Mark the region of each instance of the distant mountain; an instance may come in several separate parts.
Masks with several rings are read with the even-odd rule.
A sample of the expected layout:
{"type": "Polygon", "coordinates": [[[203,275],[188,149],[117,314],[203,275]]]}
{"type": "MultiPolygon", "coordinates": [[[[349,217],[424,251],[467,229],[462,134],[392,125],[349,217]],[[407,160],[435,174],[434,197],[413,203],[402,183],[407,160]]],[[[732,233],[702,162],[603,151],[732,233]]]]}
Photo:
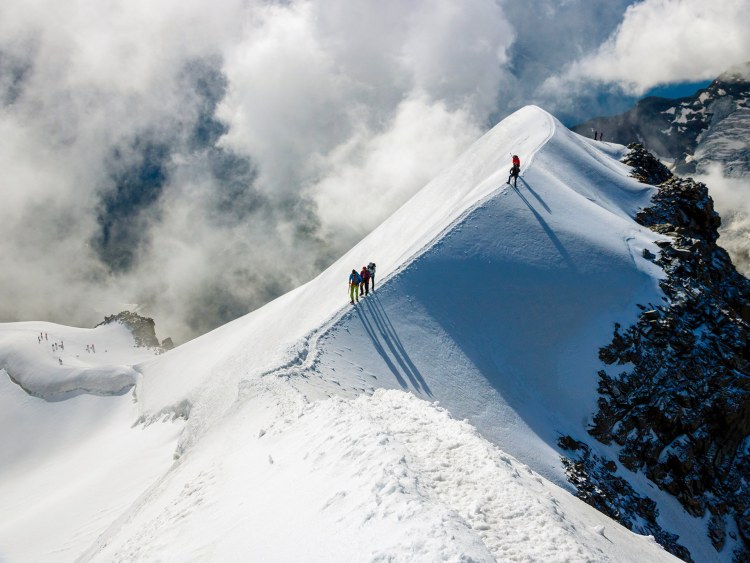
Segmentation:
{"type": "Polygon", "coordinates": [[[639,101],[633,109],[615,116],[594,118],[573,128],[578,133],[591,137],[594,131],[604,133],[604,140],[624,144],[639,142],[661,159],[674,164],[674,171],[678,174],[702,174],[713,163],[721,164],[725,175],[738,178],[750,176],[750,62],[727,70],[709,85],[692,96],[676,99],[649,97],[639,101]]]}

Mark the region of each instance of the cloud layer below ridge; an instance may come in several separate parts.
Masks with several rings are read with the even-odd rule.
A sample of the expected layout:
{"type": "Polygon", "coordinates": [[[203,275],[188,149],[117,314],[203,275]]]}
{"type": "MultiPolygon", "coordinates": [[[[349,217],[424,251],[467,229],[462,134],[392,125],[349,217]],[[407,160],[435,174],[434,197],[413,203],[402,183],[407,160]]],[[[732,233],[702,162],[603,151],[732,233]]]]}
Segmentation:
{"type": "MultiPolygon", "coordinates": [[[[601,91],[630,88],[633,78],[624,48],[631,24],[648,11],[676,9],[681,22],[698,6],[686,1],[650,0],[634,6],[623,0],[592,7],[589,2],[536,0],[523,6],[489,0],[384,2],[321,0],[263,2],[258,0],[108,1],[9,0],[0,5],[0,167],[3,171],[0,251],[10,267],[0,271],[0,320],[45,319],[86,326],[132,303],[157,320],[159,332],[182,341],[247,312],[312,277],[397,208],[497,120],[526,103],[538,103],[553,112],[573,117],[602,107],[601,91]],[[623,73],[606,75],[608,60],[623,73]]],[[[694,67],[673,72],[676,63],[665,57],[664,67],[638,74],[639,88],[665,80],[702,77],[714,67],[697,60],[694,67]]],[[[719,54],[727,59],[747,48],[742,36],[724,30],[723,36],[738,38],[719,54]]],[[[726,13],[742,17],[747,3],[724,0],[726,13]]],[[[726,18],[713,18],[706,26],[739,26],[726,18]]]]}

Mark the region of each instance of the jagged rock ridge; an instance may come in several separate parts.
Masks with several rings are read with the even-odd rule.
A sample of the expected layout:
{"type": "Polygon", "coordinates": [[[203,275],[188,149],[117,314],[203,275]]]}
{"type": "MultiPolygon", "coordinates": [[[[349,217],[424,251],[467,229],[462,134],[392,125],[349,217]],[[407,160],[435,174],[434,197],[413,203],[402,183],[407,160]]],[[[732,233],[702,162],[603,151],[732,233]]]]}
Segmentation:
{"type": "MultiPolygon", "coordinates": [[[[640,305],[642,313],[635,325],[626,328],[616,325],[612,342],[600,350],[600,357],[609,367],[600,371],[599,403],[590,434],[605,444],[615,443],[620,447],[618,461],[632,471],[641,471],[662,489],[674,495],[690,514],[700,517],[710,513],[709,536],[717,551],[723,550],[730,536],[737,561],[750,561],[750,487],[746,480],[750,465],[750,280],[738,274],[726,252],[716,244],[720,222],[704,184],[672,176],[653,156],[634,144],[626,161],[635,167],[635,176],[643,180],[664,177],[650,207],[637,215],[638,222],[671,238],[661,241],[659,256],[645,256],[663,268],[666,275],[660,284],[665,295],[663,303],[640,305]]],[[[607,505],[606,512],[628,526],[628,518],[612,508],[622,504],[616,497],[632,495],[613,484],[613,461],[591,459],[586,445],[567,437],[560,446],[577,453],[565,462],[571,481],[578,487],[579,496],[594,506],[607,505]]],[[[680,557],[688,558],[666,542],[665,547],[680,557]]]]}

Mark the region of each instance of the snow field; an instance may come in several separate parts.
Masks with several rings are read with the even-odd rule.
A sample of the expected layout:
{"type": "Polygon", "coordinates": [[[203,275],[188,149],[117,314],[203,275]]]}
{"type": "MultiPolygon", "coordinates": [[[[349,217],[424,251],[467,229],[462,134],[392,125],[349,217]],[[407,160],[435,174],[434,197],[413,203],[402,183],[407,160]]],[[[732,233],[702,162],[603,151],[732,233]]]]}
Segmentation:
{"type": "Polygon", "coordinates": [[[257,310],[138,367],[144,376],[139,386],[139,400],[145,414],[161,412],[185,401],[193,404],[211,402],[211,408],[199,409],[202,419],[196,422],[194,414],[189,427],[197,436],[234,403],[239,380],[248,376],[258,376],[297,361],[303,362],[310,350],[301,350],[298,345],[347,309],[348,299],[345,294],[349,272],[373,259],[377,264],[376,285],[381,285],[394,271],[407,267],[410,261],[431,243],[448,230],[481,201],[497,191],[507,179],[508,152],[515,150],[523,155],[522,171],[530,166],[537,151],[546,143],[556,130],[554,119],[541,109],[529,106],[506,118],[355,247],[313,280],[257,310]]]}
{"type": "Polygon", "coordinates": [[[0,370],[0,506],[2,510],[0,521],[0,553],[13,563],[73,560],[157,478],[167,470],[173,461],[173,450],[183,424],[172,422],[154,424],[148,427],[132,426],[138,415],[138,409],[131,395],[108,397],[83,395],[52,403],[27,395],[0,370]]]}
{"type": "Polygon", "coordinates": [[[5,369],[9,376],[30,394],[52,401],[60,400],[82,393],[105,395],[121,394],[136,383],[138,374],[131,365],[155,357],[155,350],[135,347],[133,337],[129,330],[118,322],[91,329],[77,328],[42,322],[23,322],[18,323],[0,323],[0,369],[5,369]],[[89,346],[95,351],[86,351],[89,346]],[[39,341],[41,335],[46,336],[39,341]]]}

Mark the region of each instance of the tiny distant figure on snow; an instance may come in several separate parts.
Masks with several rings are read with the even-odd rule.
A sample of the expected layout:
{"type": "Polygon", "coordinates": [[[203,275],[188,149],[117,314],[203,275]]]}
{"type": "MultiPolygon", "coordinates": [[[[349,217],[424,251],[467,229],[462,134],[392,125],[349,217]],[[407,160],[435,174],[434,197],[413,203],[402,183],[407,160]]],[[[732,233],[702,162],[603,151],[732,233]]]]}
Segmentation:
{"type": "Polygon", "coordinates": [[[372,291],[374,292],[375,288],[375,277],[376,265],[374,262],[370,262],[367,267],[367,270],[370,275],[370,279],[372,287],[372,291]]]}
{"type": "Polygon", "coordinates": [[[64,344],[62,340],[61,339],[60,346],[61,350],[64,350],[64,344]]]}
{"type": "Polygon", "coordinates": [[[58,358],[59,362],[59,365],[63,365],[63,362],[61,358],[58,358]]]}
{"type": "Polygon", "coordinates": [[[362,282],[360,288],[360,294],[364,296],[369,295],[369,290],[370,274],[366,266],[363,266],[361,270],[360,275],[362,282]]]}
{"type": "Polygon", "coordinates": [[[95,351],[95,347],[93,343],[91,346],[91,349],[92,353],[96,353],[95,351]]]}
{"type": "Polygon", "coordinates": [[[47,340],[48,340],[48,336],[46,332],[44,334],[44,339],[47,340]]]}
{"type": "Polygon", "coordinates": [[[359,300],[359,286],[362,281],[360,276],[354,268],[349,277],[349,287],[350,303],[354,304],[356,299],[357,303],[359,300]]]}
{"type": "Polygon", "coordinates": [[[89,353],[90,353],[90,349],[89,345],[86,345],[86,352],[89,353]]]}
{"type": "Polygon", "coordinates": [[[511,183],[511,179],[513,179],[513,186],[516,187],[517,185],[517,180],[520,173],[520,158],[516,155],[512,155],[512,166],[509,172],[509,177],[507,183],[509,186],[511,183]]]}
{"type": "Polygon", "coordinates": [[[601,131],[599,134],[599,140],[602,141],[603,141],[604,135],[603,131],[602,133],[601,131]]]}

